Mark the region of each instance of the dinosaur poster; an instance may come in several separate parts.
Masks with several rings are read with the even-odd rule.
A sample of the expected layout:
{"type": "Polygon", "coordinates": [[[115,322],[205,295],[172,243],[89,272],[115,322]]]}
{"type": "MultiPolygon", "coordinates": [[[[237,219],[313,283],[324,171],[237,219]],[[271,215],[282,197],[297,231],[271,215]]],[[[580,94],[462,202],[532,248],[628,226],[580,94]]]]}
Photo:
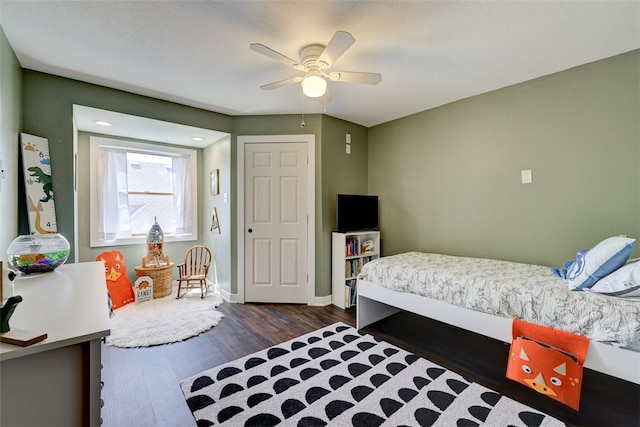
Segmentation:
{"type": "Polygon", "coordinates": [[[29,216],[30,234],[36,234],[57,233],[57,228],[49,151],[48,139],[23,133],[21,133],[21,149],[27,208],[29,216]]]}

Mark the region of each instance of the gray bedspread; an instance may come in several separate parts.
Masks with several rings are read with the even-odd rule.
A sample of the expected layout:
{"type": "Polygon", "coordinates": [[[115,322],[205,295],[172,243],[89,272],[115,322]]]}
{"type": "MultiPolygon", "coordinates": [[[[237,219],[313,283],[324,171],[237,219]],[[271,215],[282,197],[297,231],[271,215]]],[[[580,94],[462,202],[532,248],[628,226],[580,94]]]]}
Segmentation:
{"type": "Polygon", "coordinates": [[[576,291],[569,291],[563,279],[553,275],[548,267],[496,260],[416,252],[410,252],[397,255],[379,258],[364,265],[359,278],[402,292],[408,292],[435,299],[466,308],[508,318],[515,318],[578,334],[597,341],[613,343],[624,346],[632,345],[640,335],[640,302],[576,291]]]}

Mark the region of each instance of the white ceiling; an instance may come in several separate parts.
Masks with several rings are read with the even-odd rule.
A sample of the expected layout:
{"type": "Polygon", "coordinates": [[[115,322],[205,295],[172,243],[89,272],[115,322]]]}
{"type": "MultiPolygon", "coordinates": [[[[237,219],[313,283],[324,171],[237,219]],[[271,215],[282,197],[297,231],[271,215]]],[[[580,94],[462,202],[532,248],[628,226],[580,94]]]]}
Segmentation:
{"type": "Polygon", "coordinates": [[[0,0],[0,23],[22,67],[233,115],[323,113],[366,126],[371,126],[485,92],[640,48],[640,1],[204,1],[26,1],[0,0]],[[326,44],[337,30],[349,31],[357,42],[330,68],[331,70],[380,72],[383,78],[377,86],[329,82],[333,101],[324,108],[318,101],[303,97],[298,84],[263,92],[258,86],[298,75],[296,70],[250,50],[249,43],[258,42],[296,60],[302,47],[314,43],[326,44]]]}
{"type": "Polygon", "coordinates": [[[212,130],[183,125],[141,117],[79,105],[73,105],[73,112],[74,120],[78,130],[92,133],[131,138],[149,141],[203,148],[224,138],[230,134],[212,130]],[[95,124],[96,120],[108,122],[111,126],[105,127],[95,124]],[[201,138],[194,141],[194,137],[201,138]]]}

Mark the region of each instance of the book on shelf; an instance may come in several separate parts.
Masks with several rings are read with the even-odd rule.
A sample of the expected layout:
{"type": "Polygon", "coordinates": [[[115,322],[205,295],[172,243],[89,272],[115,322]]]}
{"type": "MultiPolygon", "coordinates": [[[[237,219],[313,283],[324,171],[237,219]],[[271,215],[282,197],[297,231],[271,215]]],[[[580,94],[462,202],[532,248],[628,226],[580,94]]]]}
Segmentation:
{"type": "Polygon", "coordinates": [[[346,241],[345,247],[346,255],[347,257],[352,256],[359,255],[360,251],[359,246],[359,240],[356,238],[348,238],[346,241]]]}
{"type": "Polygon", "coordinates": [[[380,257],[380,232],[373,231],[332,232],[332,300],[335,305],[345,308],[354,307],[357,303],[357,278],[362,272],[364,265],[380,257]]]}
{"type": "Polygon", "coordinates": [[[349,259],[345,261],[345,277],[349,278],[358,276],[361,271],[363,266],[367,263],[375,259],[375,256],[366,256],[362,258],[353,259],[349,259]]]}
{"type": "Polygon", "coordinates": [[[360,259],[350,259],[345,261],[345,276],[348,277],[355,277],[360,273],[363,263],[364,262],[360,259]]]}
{"type": "Polygon", "coordinates": [[[345,282],[345,307],[349,308],[356,305],[357,291],[357,279],[350,279],[345,282]]]}

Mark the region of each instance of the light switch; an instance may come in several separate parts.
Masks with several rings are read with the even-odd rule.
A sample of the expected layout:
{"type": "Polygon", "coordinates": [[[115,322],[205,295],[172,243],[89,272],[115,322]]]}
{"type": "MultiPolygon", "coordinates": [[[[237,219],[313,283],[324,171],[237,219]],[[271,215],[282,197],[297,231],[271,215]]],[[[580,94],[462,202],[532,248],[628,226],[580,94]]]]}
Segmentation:
{"type": "Polygon", "coordinates": [[[346,154],[351,154],[351,146],[350,144],[346,144],[346,154]]]}
{"type": "Polygon", "coordinates": [[[346,143],[349,144],[351,143],[351,136],[348,132],[346,135],[346,143]]]}
{"type": "Polygon", "coordinates": [[[228,193],[224,192],[226,193],[223,193],[223,203],[226,203],[224,204],[228,203],[228,193]]]}
{"type": "Polygon", "coordinates": [[[521,180],[522,184],[527,184],[532,183],[532,170],[522,170],[521,173],[521,180]]]}

